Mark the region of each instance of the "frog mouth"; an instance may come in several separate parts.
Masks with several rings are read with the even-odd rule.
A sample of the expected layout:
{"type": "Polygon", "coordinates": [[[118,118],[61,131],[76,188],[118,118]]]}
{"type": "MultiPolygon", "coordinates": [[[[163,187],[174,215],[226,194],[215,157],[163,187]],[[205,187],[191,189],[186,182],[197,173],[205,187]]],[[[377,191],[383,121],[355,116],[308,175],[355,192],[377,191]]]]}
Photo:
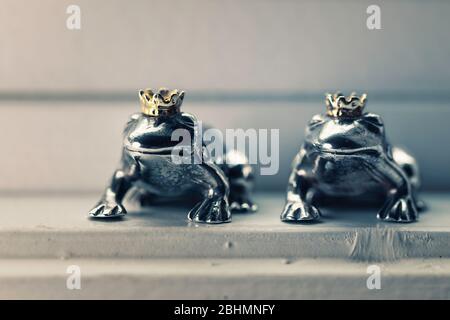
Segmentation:
{"type": "Polygon", "coordinates": [[[171,155],[173,151],[173,147],[153,148],[145,148],[134,146],[130,144],[125,144],[125,146],[124,146],[126,150],[134,153],[147,154],[169,155],[171,155]]]}
{"type": "Polygon", "coordinates": [[[327,144],[313,144],[312,146],[317,153],[322,153],[334,155],[376,155],[381,153],[382,151],[379,146],[367,147],[353,148],[349,149],[351,148],[345,149],[347,148],[336,149],[330,146],[327,146],[327,144]]]}

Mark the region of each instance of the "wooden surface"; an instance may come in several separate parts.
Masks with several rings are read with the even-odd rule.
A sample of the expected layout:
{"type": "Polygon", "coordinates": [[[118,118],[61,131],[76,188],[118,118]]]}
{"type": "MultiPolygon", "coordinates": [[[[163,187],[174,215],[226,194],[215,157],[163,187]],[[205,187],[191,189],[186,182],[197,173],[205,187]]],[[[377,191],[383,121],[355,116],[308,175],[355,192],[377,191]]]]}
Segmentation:
{"type": "Polygon", "coordinates": [[[57,260],[9,259],[0,261],[0,299],[186,299],[190,300],[221,299],[346,299],[450,299],[450,262],[444,259],[420,260],[411,260],[394,263],[378,263],[381,277],[381,288],[369,290],[367,286],[367,280],[371,274],[366,269],[374,264],[322,259],[305,259],[290,261],[279,259],[172,259],[130,260],[104,259],[89,260],[81,259],[57,260]],[[79,266],[81,290],[68,290],[66,286],[67,279],[70,274],[66,273],[68,266],[79,266]]]}
{"type": "Polygon", "coordinates": [[[280,223],[279,216],[284,204],[283,194],[279,193],[258,194],[256,198],[261,210],[254,214],[234,214],[232,223],[219,225],[198,225],[190,223],[186,218],[188,207],[170,207],[148,208],[145,212],[129,206],[130,212],[122,221],[94,221],[87,219],[87,213],[99,195],[71,196],[60,195],[35,197],[17,197],[1,198],[2,220],[0,227],[0,258],[192,258],[337,258],[361,261],[388,261],[406,258],[431,258],[450,257],[450,197],[442,194],[428,194],[423,197],[430,204],[430,210],[421,216],[419,222],[411,224],[396,224],[380,222],[376,219],[376,209],[353,209],[325,210],[322,223],[303,225],[280,223]]]}
{"type": "Polygon", "coordinates": [[[450,244],[450,197],[443,194],[425,194],[424,198],[431,208],[415,224],[402,225],[376,222],[375,209],[335,210],[326,212],[322,223],[311,225],[293,225],[280,222],[278,216],[284,201],[282,193],[263,193],[256,196],[261,209],[258,213],[247,215],[233,215],[233,223],[222,225],[193,225],[186,220],[187,207],[163,207],[143,211],[129,205],[131,212],[124,220],[112,222],[90,221],[86,216],[87,209],[97,200],[98,195],[69,195],[13,196],[0,198],[2,221],[0,225],[0,298],[41,299],[398,299],[449,299],[450,244]],[[67,290],[66,282],[71,273],[66,270],[71,266],[76,266],[81,272],[81,290],[67,290]],[[368,290],[366,283],[371,274],[367,268],[374,265],[379,268],[381,275],[381,290],[368,290]]]}

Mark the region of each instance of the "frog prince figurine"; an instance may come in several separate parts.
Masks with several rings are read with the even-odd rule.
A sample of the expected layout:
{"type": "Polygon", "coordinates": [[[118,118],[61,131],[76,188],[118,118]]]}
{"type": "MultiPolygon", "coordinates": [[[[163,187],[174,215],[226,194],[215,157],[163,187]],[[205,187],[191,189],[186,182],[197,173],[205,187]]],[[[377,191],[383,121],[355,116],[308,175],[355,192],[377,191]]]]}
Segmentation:
{"type": "MultiPolygon", "coordinates": [[[[253,177],[252,170],[244,155],[239,154],[239,158],[245,160],[239,163],[223,163],[217,164],[204,156],[206,146],[196,136],[196,118],[190,114],[179,111],[184,98],[184,92],[176,90],[168,90],[163,88],[156,93],[149,89],[139,91],[142,112],[132,115],[125,127],[121,163],[120,168],[115,171],[111,181],[100,200],[89,213],[91,218],[113,218],[123,216],[126,212],[123,201],[127,193],[133,188],[138,190],[141,197],[141,203],[147,203],[154,199],[182,199],[187,198],[199,200],[188,214],[189,221],[214,224],[232,221],[230,211],[256,211],[256,205],[250,200],[250,195],[253,177]],[[186,163],[175,163],[172,158],[174,149],[178,144],[177,140],[173,138],[173,134],[178,130],[185,130],[192,138],[192,144],[191,153],[186,157],[203,160],[186,163]]],[[[228,153],[238,153],[234,149],[228,153]]]]}
{"type": "Polygon", "coordinates": [[[323,200],[344,199],[352,204],[357,200],[370,201],[380,198],[384,203],[378,213],[377,218],[384,221],[403,222],[412,222],[417,220],[419,211],[424,210],[424,204],[416,198],[419,181],[418,167],[413,157],[400,148],[391,147],[385,136],[385,130],[381,117],[372,113],[363,113],[367,95],[358,96],[353,92],[349,97],[338,93],[326,95],[327,114],[323,115],[315,115],[307,126],[304,144],[294,160],[292,173],[289,179],[286,204],[281,214],[281,220],[285,222],[298,222],[318,220],[321,215],[318,206],[323,200]]]}

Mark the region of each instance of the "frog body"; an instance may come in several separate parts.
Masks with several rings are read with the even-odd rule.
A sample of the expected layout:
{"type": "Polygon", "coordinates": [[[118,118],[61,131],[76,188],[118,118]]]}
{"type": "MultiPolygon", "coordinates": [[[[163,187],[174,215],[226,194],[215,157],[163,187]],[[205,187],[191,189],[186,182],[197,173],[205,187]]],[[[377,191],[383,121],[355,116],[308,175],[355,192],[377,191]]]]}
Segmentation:
{"type": "MultiPolygon", "coordinates": [[[[179,108],[184,97],[184,93],[174,90],[160,89],[157,93],[147,90],[140,92],[141,102],[143,112],[131,116],[125,128],[120,168],[114,173],[111,183],[106,189],[103,196],[90,212],[91,218],[113,218],[122,216],[127,213],[122,203],[129,190],[133,188],[138,190],[141,197],[141,204],[151,203],[153,199],[159,199],[196,198],[201,199],[188,214],[188,219],[195,222],[212,223],[222,223],[231,221],[231,211],[256,211],[256,206],[250,198],[253,177],[249,163],[231,164],[217,164],[205,157],[205,146],[198,139],[195,133],[196,118],[188,113],[180,112],[179,108]],[[173,137],[176,130],[181,130],[191,138],[187,149],[179,149],[179,141],[173,137]],[[181,163],[174,161],[173,155],[175,151],[190,161],[181,163]],[[233,167],[233,175],[225,174],[233,167]]],[[[237,152],[233,150],[228,152],[237,152]]]]}
{"type": "Polygon", "coordinates": [[[293,168],[288,184],[287,201],[280,219],[286,222],[296,222],[318,220],[321,215],[318,205],[324,200],[335,198],[357,203],[383,198],[384,203],[377,216],[380,220],[400,222],[411,222],[417,220],[419,211],[424,208],[424,204],[417,200],[416,192],[420,184],[417,164],[412,156],[400,148],[391,147],[386,138],[384,125],[381,118],[375,114],[362,112],[366,99],[365,95],[360,97],[353,94],[348,97],[338,93],[327,96],[327,114],[314,116],[306,128],[305,141],[294,161],[293,168]]]}

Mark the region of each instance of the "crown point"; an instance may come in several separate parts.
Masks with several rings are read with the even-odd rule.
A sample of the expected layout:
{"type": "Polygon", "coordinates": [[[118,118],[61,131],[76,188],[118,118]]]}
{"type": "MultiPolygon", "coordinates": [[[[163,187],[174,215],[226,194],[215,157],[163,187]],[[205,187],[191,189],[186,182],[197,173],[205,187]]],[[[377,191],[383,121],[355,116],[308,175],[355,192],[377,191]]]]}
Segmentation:
{"type": "Polygon", "coordinates": [[[176,89],[172,90],[167,89],[162,87],[156,92],[154,92],[150,89],[139,90],[139,94],[140,100],[142,113],[146,114],[146,115],[155,117],[162,116],[167,116],[175,114],[180,112],[180,107],[183,101],[184,97],[184,92],[176,89]]]}
{"type": "Polygon", "coordinates": [[[327,115],[334,118],[351,118],[360,117],[365,106],[365,103],[367,99],[367,93],[360,96],[353,92],[348,96],[344,95],[339,91],[333,94],[327,93],[325,99],[327,110],[327,115]]]}

